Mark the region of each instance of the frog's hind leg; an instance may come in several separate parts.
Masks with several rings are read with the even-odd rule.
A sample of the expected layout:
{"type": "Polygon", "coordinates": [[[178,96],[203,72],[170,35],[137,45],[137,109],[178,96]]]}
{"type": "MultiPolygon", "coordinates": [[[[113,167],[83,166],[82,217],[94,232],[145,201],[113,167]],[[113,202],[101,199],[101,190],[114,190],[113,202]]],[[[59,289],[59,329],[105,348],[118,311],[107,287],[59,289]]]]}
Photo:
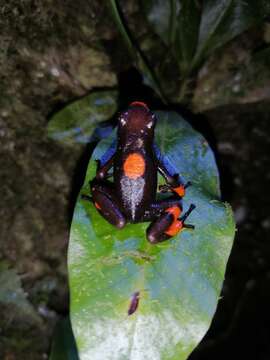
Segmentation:
{"type": "Polygon", "coordinates": [[[92,201],[99,212],[108,222],[120,229],[124,227],[126,223],[126,220],[120,209],[120,207],[117,198],[114,193],[113,184],[108,181],[99,181],[94,180],[90,184],[92,195],[92,201]]]}
{"type": "Polygon", "coordinates": [[[165,209],[164,209],[162,213],[152,221],[148,228],[146,232],[148,241],[153,244],[165,241],[176,235],[184,228],[194,228],[194,226],[192,225],[185,224],[185,221],[189,215],[196,206],[192,204],[188,210],[184,215],[180,217],[182,209],[177,203],[165,209]]]}

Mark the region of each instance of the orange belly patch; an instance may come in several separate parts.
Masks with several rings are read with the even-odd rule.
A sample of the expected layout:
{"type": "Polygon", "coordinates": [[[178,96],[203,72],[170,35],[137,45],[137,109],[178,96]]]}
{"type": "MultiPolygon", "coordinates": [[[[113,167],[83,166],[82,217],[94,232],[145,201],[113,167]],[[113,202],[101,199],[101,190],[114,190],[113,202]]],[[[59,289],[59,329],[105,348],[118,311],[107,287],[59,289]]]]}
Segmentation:
{"type": "Polygon", "coordinates": [[[145,171],[145,161],[141,154],[137,153],[133,153],[129,155],[128,156],[125,161],[123,166],[124,174],[128,177],[132,179],[136,179],[139,177],[143,176],[143,175],[145,171]]]}

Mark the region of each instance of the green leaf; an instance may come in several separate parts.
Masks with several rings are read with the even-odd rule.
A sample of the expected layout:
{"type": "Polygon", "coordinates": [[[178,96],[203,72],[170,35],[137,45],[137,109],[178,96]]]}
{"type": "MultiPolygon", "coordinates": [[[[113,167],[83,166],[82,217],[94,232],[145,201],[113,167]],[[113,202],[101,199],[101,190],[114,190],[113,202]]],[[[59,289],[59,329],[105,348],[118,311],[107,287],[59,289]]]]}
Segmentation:
{"type": "Polygon", "coordinates": [[[141,4],[147,16],[148,20],[155,30],[156,32],[172,51],[179,66],[182,73],[186,72],[189,66],[195,52],[197,44],[199,26],[200,22],[200,8],[196,0],[187,0],[177,1],[179,0],[161,1],[150,0],[148,1],[142,1],[141,4]]]}
{"type": "Polygon", "coordinates": [[[186,121],[174,112],[157,112],[159,120],[156,132],[156,140],[161,150],[181,173],[183,177],[193,183],[184,200],[184,210],[193,202],[197,207],[191,215],[189,222],[196,226],[195,230],[186,230],[168,241],[157,245],[152,245],[146,240],[145,233],[148,223],[130,224],[121,230],[117,230],[102,218],[91,203],[81,199],[80,195],[89,193],[88,181],[95,176],[95,159],[99,159],[114,137],[103,140],[95,150],[87,171],[86,179],[76,204],[71,229],[68,258],[68,263],[71,297],[71,321],[81,360],[96,359],[174,359],[181,360],[186,359],[205,334],[215,312],[221,289],[226,265],[233,241],[235,226],[230,206],[221,202],[218,173],[213,153],[204,138],[192,129],[186,121]],[[140,299],[137,311],[130,316],[127,315],[131,297],[136,291],[140,291],[140,299]]]}
{"type": "MultiPolygon", "coordinates": [[[[57,140],[66,144],[82,143],[86,143],[90,141],[92,136],[98,135],[93,133],[97,125],[111,118],[117,110],[117,104],[118,92],[115,90],[109,90],[107,91],[96,91],[80,99],[73,102],[54,115],[51,119],[48,126],[48,134],[52,139],[57,140]]],[[[112,127],[108,126],[107,130],[104,128],[105,135],[109,133],[112,127]]]]}
{"type": "Polygon", "coordinates": [[[50,360],[79,360],[76,346],[74,338],[72,331],[70,320],[68,317],[59,321],[56,327],[50,356],[50,360]]]}
{"type": "Polygon", "coordinates": [[[196,50],[198,38],[198,34],[200,22],[200,9],[196,0],[183,0],[181,3],[180,13],[177,17],[176,25],[175,38],[173,44],[175,48],[176,57],[179,64],[182,77],[188,72],[194,55],[196,50]]]}
{"type": "Polygon", "coordinates": [[[160,37],[167,46],[170,42],[171,24],[173,19],[176,15],[176,8],[174,12],[172,9],[174,3],[177,4],[177,1],[173,0],[149,0],[145,1],[140,1],[140,5],[144,11],[150,24],[151,24],[155,31],[160,37]]]}
{"type": "Polygon", "coordinates": [[[203,4],[197,51],[193,63],[194,68],[199,65],[201,61],[217,48],[221,47],[238,35],[250,28],[263,22],[264,8],[265,6],[262,1],[249,0],[245,1],[233,0],[206,0],[203,4]]]}
{"type": "Polygon", "coordinates": [[[201,62],[211,54],[216,49],[223,46],[229,41],[249,28],[261,24],[266,16],[270,14],[270,7],[269,2],[262,0],[206,0],[202,2],[195,0],[148,0],[140,2],[146,14],[147,19],[152,26],[154,30],[168,47],[180,69],[182,77],[186,76],[193,70],[199,67],[201,62]]]}

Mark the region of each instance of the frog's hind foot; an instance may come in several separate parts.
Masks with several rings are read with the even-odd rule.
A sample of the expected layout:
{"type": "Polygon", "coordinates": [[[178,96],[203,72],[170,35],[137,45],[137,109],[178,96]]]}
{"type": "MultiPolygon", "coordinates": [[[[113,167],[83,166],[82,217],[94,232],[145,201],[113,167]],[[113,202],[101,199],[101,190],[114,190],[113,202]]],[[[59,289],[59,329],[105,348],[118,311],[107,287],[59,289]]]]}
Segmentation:
{"type": "Polygon", "coordinates": [[[150,224],[147,230],[147,238],[150,243],[154,244],[165,241],[176,235],[185,228],[194,229],[194,225],[186,224],[185,225],[185,221],[193,210],[195,209],[195,205],[191,204],[188,210],[180,218],[181,210],[178,206],[173,206],[165,210],[165,212],[160,215],[157,219],[150,224]]]}

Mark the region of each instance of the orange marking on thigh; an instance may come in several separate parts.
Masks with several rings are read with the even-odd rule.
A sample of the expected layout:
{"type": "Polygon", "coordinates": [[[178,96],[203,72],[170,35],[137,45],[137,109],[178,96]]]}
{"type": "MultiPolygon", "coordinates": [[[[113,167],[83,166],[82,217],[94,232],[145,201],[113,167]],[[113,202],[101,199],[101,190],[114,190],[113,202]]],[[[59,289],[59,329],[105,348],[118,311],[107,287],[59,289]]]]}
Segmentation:
{"type": "Polygon", "coordinates": [[[96,202],[94,204],[97,209],[101,210],[101,206],[96,202]]]}
{"type": "Polygon", "coordinates": [[[174,221],[176,221],[178,217],[179,217],[181,213],[181,209],[177,206],[173,206],[171,207],[166,209],[165,211],[173,215],[174,219],[174,221]]]}
{"type": "Polygon", "coordinates": [[[177,220],[173,222],[165,232],[165,234],[166,234],[170,236],[174,236],[178,234],[181,230],[183,227],[183,223],[181,221],[177,220]]]}
{"type": "Polygon", "coordinates": [[[135,179],[139,177],[143,176],[143,175],[145,171],[145,161],[142,155],[138,153],[133,153],[129,155],[128,156],[125,161],[123,166],[124,174],[128,177],[132,179],[135,179]]]}

